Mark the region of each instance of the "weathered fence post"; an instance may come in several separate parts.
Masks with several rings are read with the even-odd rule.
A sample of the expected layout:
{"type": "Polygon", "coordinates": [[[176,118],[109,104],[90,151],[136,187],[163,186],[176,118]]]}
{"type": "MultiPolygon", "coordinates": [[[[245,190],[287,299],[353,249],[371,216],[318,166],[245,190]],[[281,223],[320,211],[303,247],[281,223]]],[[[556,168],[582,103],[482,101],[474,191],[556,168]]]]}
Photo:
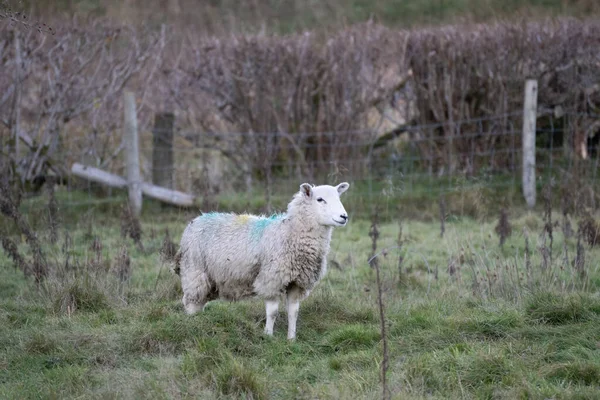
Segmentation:
{"type": "Polygon", "coordinates": [[[523,114],[522,151],[522,158],[523,165],[522,178],[523,194],[529,207],[534,207],[536,202],[536,188],[535,165],[535,154],[536,148],[535,144],[536,132],[537,104],[537,89],[538,87],[537,80],[526,80],[523,114]]]}
{"type": "Polygon", "coordinates": [[[138,131],[137,122],[135,94],[125,90],[124,97],[124,136],[126,155],[126,168],[129,197],[129,205],[134,215],[139,216],[141,212],[142,204],[142,184],[140,175],[139,158],[138,131]]]}
{"type": "Polygon", "coordinates": [[[156,115],[153,132],[153,147],[152,170],[152,174],[153,184],[172,189],[173,187],[173,137],[174,113],[162,113],[156,115]]]}

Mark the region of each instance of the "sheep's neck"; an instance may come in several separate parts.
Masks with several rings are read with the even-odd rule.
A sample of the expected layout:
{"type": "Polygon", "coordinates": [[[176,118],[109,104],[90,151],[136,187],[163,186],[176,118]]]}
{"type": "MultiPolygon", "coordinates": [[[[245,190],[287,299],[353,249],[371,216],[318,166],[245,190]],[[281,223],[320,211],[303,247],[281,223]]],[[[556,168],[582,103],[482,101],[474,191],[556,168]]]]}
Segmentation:
{"type": "Polygon", "coordinates": [[[328,251],[333,229],[333,227],[320,225],[313,220],[306,218],[296,216],[289,219],[290,227],[291,229],[288,230],[288,234],[297,237],[309,237],[317,239],[322,246],[320,250],[322,251],[322,255],[326,255],[328,251]]]}

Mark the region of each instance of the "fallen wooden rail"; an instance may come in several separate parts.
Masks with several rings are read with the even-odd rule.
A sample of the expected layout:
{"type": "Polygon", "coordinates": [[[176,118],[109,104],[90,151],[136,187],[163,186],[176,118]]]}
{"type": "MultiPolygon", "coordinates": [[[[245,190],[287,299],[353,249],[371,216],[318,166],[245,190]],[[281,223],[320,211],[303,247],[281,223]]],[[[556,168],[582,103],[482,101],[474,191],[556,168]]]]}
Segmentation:
{"type": "MultiPolygon", "coordinates": [[[[112,187],[119,188],[128,188],[128,181],[117,175],[104,171],[100,169],[88,166],[78,163],[74,163],[71,169],[71,173],[76,176],[112,187]]],[[[194,206],[195,196],[178,191],[165,188],[148,183],[142,182],[141,187],[142,193],[152,198],[171,204],[184,207],[194,206]]]]}

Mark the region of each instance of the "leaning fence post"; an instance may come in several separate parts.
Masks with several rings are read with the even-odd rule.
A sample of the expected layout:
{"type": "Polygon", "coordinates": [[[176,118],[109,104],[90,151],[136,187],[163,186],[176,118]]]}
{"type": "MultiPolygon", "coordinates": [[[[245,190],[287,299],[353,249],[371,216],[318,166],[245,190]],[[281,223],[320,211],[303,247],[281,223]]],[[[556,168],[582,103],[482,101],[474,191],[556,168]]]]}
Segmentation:
{"type": "Polygon", "coordinates": [[[124,136],[126,155],[126,168],[129,198],[129,205],[134,215],[139,216],[141,212],[142,204],[142,189],[139,162],[139,156],[138,133],[136,109],[135,97],[134,93],[125,90],[124,97],[124,136]]]}
{"type": "Polygon", "coordinates": [[[174,113],[162,113],[156,115],[155,118],[153,133],[153,145],[152,172],[153,182],[155,185],[173,189],[173,137],[174,113]]]}
{"type": "Polygon", "coordinates": [[[523,114],[522,151],[523,155],[522,176],[523,195],[529,207],[534,207],[536,200],[535,154],[536,148],[535,144],[537,109],[537,80],[526,80],[523,114]]]}

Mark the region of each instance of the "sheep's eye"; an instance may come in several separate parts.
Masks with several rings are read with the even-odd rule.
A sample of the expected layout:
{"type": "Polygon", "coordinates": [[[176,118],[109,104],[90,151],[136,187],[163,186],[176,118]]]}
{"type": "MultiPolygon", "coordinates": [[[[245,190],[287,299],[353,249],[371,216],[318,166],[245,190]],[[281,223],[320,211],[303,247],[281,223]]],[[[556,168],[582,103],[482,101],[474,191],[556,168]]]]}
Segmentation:
{"type": "Polygon", "coordinates": [[[320,197],[316,200],[319,202],[324,202],[326,201],[322,198],[320,197]]]}

